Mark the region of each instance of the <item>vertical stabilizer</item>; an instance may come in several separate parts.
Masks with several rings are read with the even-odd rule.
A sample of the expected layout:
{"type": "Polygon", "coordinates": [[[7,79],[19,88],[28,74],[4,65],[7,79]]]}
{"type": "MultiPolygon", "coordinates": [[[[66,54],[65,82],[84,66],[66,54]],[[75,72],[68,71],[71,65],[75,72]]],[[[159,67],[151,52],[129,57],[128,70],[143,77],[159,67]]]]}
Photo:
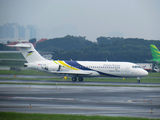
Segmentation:
{"type": "Polygon", "coordinates": [[[153,60],[160,60],[160,52],[156,46],[152,44],[150,44],[150,46],[152,54],[153,60]]]}
{"type": "Polygon", "coordinates": [[[15,45],[9,45],[7,46],[18,47],[20,51],[24,57],[26,59],[28,63],[32,62],[41,61],[45,61],[46,59],[41,56],[35,49],[33,45],[30,43],[19,43],[15,45]]]}

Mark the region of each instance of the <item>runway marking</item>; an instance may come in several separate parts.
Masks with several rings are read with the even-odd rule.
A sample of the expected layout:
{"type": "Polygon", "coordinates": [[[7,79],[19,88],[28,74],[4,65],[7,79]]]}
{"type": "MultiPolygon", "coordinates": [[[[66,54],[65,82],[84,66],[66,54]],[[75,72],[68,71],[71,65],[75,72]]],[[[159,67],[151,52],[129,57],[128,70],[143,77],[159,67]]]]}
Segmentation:
{"type": "Polygon", "coordinates": [[[4,96],[0,96],[0,98],[4,98],[15,99],[32,99],[45,100],[74,100],[76,99],[68,98],[47,98],[33,97],[14,97],[4,96]]]}

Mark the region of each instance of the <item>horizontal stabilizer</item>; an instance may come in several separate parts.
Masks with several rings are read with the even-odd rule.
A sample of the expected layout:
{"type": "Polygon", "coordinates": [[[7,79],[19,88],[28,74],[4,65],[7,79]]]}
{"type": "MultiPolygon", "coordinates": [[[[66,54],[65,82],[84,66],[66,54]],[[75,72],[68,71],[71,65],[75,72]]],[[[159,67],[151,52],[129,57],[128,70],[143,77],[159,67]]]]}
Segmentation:
{"type": "Polygon", "coordinates": [[[77,71],[71,70],[69,71],[51,71],[51,73],[62,74],[76,74],[87,75],[92,74],[92,71],[77,71]]]}
{"type": "Polygon", "coordinates": [[[152,60],[145,60],[152,63],[160,63],[158,62],[160,61],[156,60],[150,59],[152,60]]]}
{"type": "Polygon", "coordinates": [[[152,62],[156,62],[152,59],[148,60],[145,61],[152,62]]]}
{"type": "Polygon", "coordinates": [[[30,44],[18,44],[14,45],[8,45],[6,46],[13,47],[26,48],[31,47],[30,44]]]}

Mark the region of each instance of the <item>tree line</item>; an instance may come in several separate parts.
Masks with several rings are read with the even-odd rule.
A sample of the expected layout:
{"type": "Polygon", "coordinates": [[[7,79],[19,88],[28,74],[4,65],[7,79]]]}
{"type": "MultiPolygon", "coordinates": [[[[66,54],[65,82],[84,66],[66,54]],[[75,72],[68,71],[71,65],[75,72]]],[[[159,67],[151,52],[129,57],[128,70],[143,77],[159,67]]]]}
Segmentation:
{"type": "MultiPolygon", "coordinates": [[[[155,44],[160,50],[160,41],[158,40],[148,40],[137,38],[132,38],[112,37],[99,37],[97,38],[97,42],[92,42],[86,39],[86,37],[76,36],[67,35],[67,36],[60,38],[55,38],[40,42],[36,44],[36,49],[39,51],[48,52],[52,52],[54,53],[52,59],[57,60],[73,60],[94,61],[107,61],[105,60],[112,61],[127,61],[137,63],[144,62],[142,63],[147,62],[146,60],[152,59],[152,56],[150,48],[150,44],[155,44]]],[[[6,47],[5,45],[1,44],[0,45],[0,50],[15,50],[15,48],[6,47]]],[[[29,41],[31,42],[32,41],[33,43],[37,40],[33,39],[29,41]]]]}
{"type": "Polygon", "coordinates": [[[47,51],[54,52],[52,59],[57,60],[76,60],[95,61],[106,61],[104,60],[113,61],[127,61],[137,63],[142,62],[146,62],[146,60],[152,59],[152,56],[150,48],[150,44],[155,44],[159,49],[160,47],[160,41],[158,40],[147,40],[136,38],[126,38],[112,37],[114,38],[108,37],[99,37],[97,38],[97,42],[92,42],[88,40],[84,37],[79,36],[79,37],[67,35],[68,36],[66,36],[62,38],[58,38],[50,39],[48,40],[37,44],[36,47],[39,51],[47,51]]]}

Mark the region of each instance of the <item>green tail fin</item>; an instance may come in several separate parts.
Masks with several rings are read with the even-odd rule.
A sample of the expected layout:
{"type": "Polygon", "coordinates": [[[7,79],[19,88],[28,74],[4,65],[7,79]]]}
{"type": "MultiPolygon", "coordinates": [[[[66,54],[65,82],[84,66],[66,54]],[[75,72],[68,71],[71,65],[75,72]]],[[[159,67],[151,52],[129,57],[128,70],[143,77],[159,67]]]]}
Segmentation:
{"type": "Polygon", "coordinates": [[[153,60],[160,60],[160,52],[154,44],[150,44],[150,46],[152,54],[153,60]]]}

